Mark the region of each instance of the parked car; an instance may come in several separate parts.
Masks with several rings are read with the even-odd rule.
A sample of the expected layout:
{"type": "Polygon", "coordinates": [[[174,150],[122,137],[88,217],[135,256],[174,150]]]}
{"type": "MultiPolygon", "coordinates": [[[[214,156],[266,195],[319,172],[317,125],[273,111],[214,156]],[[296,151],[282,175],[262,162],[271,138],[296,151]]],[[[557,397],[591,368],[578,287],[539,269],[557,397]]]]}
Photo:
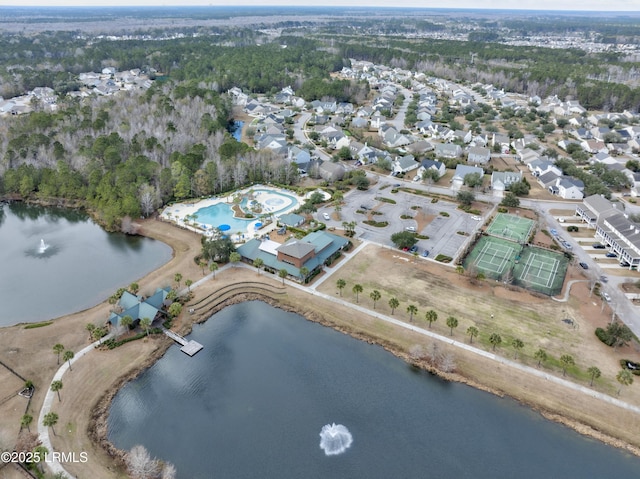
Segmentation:
{"type": "Polygon", "coordinates": [[[600,277],[600,281],[604,283],[607,283],[608,281],[608,277],[604,275],[601,275],[600,277]]]}
{"type": "Polygon", "coordinates": [[[323,212],[323,218],[326,220],[330,220],[330,216],[329,214],[325,212],[324,214],[323,212]]]}
{"type": "Polygon", "coordinates": [[[606,246],[600,243],[595,243],[592,245],[594,249],[605,249],[606,247],[606,246]]]}
{"type": "Polygon", "coordinates": [[[611,300],[611,298],[608,293],[604,292],[602,294],[603,299],[608,302],[612,301],[611,300]]]}
{"type": "Polygon", "coordinates": [[[366,210],[370,209],[368,207],[364,205],[360,205],[360,207],[362,210],[366,210]]]}
{"type": "Polygon", "coordinates": [[[623,262],[620,262],[620,266],[624,267],[628,267],[631,265],[627,262],[625,261],[621,261],[623,262]]]}
{"type": "Polygon", "coordinates": [[[429,252],[428,250],[424,250],[422,254],[422,256],[426,258],[427,256],[428,258],[429,252]]]}
{"type": "Polygon", "coordinates": [[[605,257],[614,258],[618,256],[616,254],[612,252],[608,252],[605,257]]]}
{"type": "Polygon", "coordinates": [[[582,262],[579,263],[579,264],[582,268],[586,270],[590,268],[589,267],[586,263],[582,262]]]}
{"type": "Polygon", "coordinates": [[[418,246],[415,245],[413,246],[409,249],[409,252],[414,253],[418,251],[418,246]]]}
{"type": "Polygon", "coordinates": [[[405,231],[410,232],[416,232],[416,228],[413,226],[407,226],[406,228],[405,226],[405,231]]]}

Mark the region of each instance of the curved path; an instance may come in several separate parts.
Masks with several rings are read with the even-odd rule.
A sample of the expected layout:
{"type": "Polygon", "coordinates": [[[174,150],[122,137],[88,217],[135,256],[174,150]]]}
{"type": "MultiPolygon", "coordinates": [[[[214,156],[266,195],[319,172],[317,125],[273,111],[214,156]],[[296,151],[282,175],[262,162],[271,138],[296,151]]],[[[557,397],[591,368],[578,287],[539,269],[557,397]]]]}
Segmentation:
{"type": "Polygon", "coordinates": [[[569,282],[568,282],[566,290],[564,294],[561,298],[557,298],[552,296],[551,299],[558,302],[567,302],[569,297],[571,288],[574,284],[582,282],[588,282],[591,280],[573,280],[569,282]]]}
{"type": "MultiPolygon", "coordinates": [[[[54,451],[49,434],[49,429],[43,425],[44,416],[51,411],[53,402],[55,398],[56,394],[49,386],[40,413],[38,420],[38,436],[42,444],[50,453],[54,451]]],[[[63,363],[53,377],[51,382],[61,380],[64,375],[70,368],[70,364],[74,363],[88,353],[93,350],[104,341],[113,336],[113,332],[102,338],[87,346],[75,354],[72,360],[63,362],[63,363]]],[[[47,463],[54,475],[61,474],[65,477],[69,478],[74,477],[68,472],[64,468],[55,456],[48,456],[47,463]]]]}

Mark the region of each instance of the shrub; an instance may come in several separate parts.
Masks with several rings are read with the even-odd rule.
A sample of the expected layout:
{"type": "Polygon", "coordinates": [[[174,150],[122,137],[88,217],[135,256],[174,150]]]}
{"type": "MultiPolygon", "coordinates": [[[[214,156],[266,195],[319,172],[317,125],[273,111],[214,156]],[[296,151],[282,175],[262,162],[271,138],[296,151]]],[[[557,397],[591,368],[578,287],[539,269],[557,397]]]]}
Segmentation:
{"type": "Polygon", "coordinates": [[[429,238],[430,237],[426,235],[416,234],[415,233],[415,238],[422,240],[428,240],[429,238]]]}
{"type": "Polygon", "coordinates": [[[43,322],[33,323],[28,324],[23,328],[25,329],[34,329],[48,326],[54,323],[52,322],[54,321],[47,321],[43,322]]]}
{"type": "Polygon", "coordinates": [[[386,221],[378,222],[371,220],[366,220],[362,223],[372,226],[377,227],[384,227],[388,226],[388,222],[386,221]]]}
{"type": "Polygon", "coordinates": [[[409,215],[404,214],[399,217],[402,219],[413,219],[413,217],[409,215]]]}
{"type": "Polygon", "coordinates": [[[387,203],[391,204],[395,204],[397,203],[394,199],[383,197],[376,197],[375,199],[378,201],[387,203]]]}
{"type": "Polygon", "coordinates": [[[442,210],[439,214],[444,217],[448,217],[450,216],[448,212],[443,211],[442,210]]]}
{"type": "Polygon", "coordinates": [[[578,227],[574,225],[570,225],[572,226],[568,226],[567,229],[568,232],[576,232],[578,231],[578,227]]]}
{"type": "Polygon", "coordinates": [[[640,363],[637,363],[627,359],[621,359],[620,362],[621,367],[630,371],[635,375],[640,376],[640,363]]]}
{"type": "Polygon", "coordinates": [[[413,210],[417,210],[421,208],[422,207],[418,205],[415,205],[411,206],[412,211],[413,210]]]}
{"type": "Polygon", "coordinates": [[[434,204],[438,202],[440,200],[437,198],[432,198],[431,203],[434,204]]]}
{"type": "Polygon", "coordinates": [[[498,207],[497,211],[500,213],[508,213],[508,209],[504,207],[498,207]]]}
{"type": "Polygon", "coordinates": [[[437,261],[444,263],[450,263],[452,260],[452,258],[448,256],[442,254],[438,254],[435,259],[437,261]]]}
{"type": "Polygon", "coordinates": [[[605,344],[609,346],[613,346],[613,340],[607,332],[607,331],[602,328],[598,327],[597,329],[596,327],[595,333],[599,340],[605,344]]]}

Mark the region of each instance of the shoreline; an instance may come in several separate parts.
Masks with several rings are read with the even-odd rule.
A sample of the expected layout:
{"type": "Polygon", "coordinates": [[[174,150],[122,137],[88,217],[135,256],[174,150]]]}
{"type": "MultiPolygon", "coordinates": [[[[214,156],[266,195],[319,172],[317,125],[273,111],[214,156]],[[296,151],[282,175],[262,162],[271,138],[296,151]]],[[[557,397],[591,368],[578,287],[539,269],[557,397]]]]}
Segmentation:
{"type": "MultiPolygon", "coordinates": [[[[531,409],[538,412],[547,419],[567,426],[581,434],[640,457],[640,446],[600,430],[570,414],[563,414],[562,410],[545,407],[538,401],[528,399],[519,385],[508,383],[509,388],[491,387],[491,377],[479,375],[474,379],[473,374],[444,373],[423,361],[416,361],[407,353],[408,349],[402,345],[406,332],[392,330],[392,341],[368,331],[372,317],[349,310],[354,318],[343,319],[337,311],[323,310],[324,300],[304,292],[287,288],[285,298],[278,298],[252,292],[242,293],[221,302],[205,312],[194,316],[184,315],[176,324],[180,333],[189,334],[193,324],[205,322],[218,311],[232,304],[249,300],[260,300],[286,311],[294,312],[309,321],[315,322],[365,342],[378,345],[411,366],[422,369],[445,380],[459,382],[501,397],[507,396],[531,409]]],[[[145,352],[140,362],[122,374],[116,369],[106,373],[107,381],[100,383],[97,400],[77,399],[82,412],[77,415],[88,423],[77,440],[79,445],[77,450],[89,450],[90,445],[104,455],[93,467],[100,472],[99,477],[116,477],[122,471],[122,451],[109,442],[107,436],[107,425],[109,409],[113,398],[124,385],[136,378],[159,360],[174,343],[167,338],[153,338],[144,346],[145,352]]],[[[172,248],[172,259],[157,270],[145,275],[140,281],[150,281],[144,287],[150,287],[164,275],[171,276],[182,267],[190,265],[192,272],[201,271],[193,260],[199,245],[199,235],[180,229],[157,220],[150,219],[141,224],[139,234],[164,242],[172,248]]],[[[215,292],[221,285],[237,282],[235,276],[253,277],[256,273],[233,268],[205,284],[202,289],[215,292]]],[[[58,318],[55,322],[77,322],[84,312],[95,314],[103,312],[110,306],[104,302],[87,310],[58,318]]],[[[132,353],[125,346],[107,353],[100,361],[113,362],[132,353]]],[[[41,398],[35,397],[30,407],[39,412],[42,404],[41,398]]],[[[66,441],[59,437],[52,440],[57,448],[66,441]]],[[[76,392],[71,384],[64,390],[76,392]]],[[[607,414],[602,406],[602,416],[607,414]]],[[[278,284],[280,280],[274,279],[274,284],[278,284]]],[[[80,469],[84,476],[86,470],[80,469]]],[[[40,387],[39,395],[44,388],[40,387]]]]}
{"type": "MultiPolygon", "coordinates": [[[[187,335],[191,332],[193,324],[201,324],[211,319],[213,315],[229,306],[247,301],[261,301],[279,309],[297,314],[307,321],[313,322],[369,344],[379,346],[410,366],[415,367],[446,381],[459,383],[489,393],[498,397],[507,397],[537,412],[547,420],[566,426],[582,435],[640,457],[640,448],[569,417],[541,407],[533,402],[527,401],[503,391],[490,387],[457,373],[446,373],[424,361],[415,360],[391,342],[381,341],[370,335],[338,325],[326,319],[321,313],[283,303],[277,299],[259,293],[249,292],[239,294],[220,303],[181,330],[181,334],[187,335]]],[[[115,460],[123,461],[126,451],[119,449],[108,440],[108,414],[112,400],[124,385],[137,378],[164,356],[171,343],[157,349],[143,365],[119,379],[116,385],[102,396],[92,416],[93,429],[89,431],[91,438],[115,460]]]]}

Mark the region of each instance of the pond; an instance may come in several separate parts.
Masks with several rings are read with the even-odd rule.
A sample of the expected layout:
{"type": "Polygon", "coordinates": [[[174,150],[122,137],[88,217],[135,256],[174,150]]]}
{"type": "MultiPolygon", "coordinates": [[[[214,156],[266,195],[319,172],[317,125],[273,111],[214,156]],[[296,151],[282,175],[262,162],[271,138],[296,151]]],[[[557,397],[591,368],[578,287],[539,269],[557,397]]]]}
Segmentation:
{"type": "Polygon", "coordinates": [[[3,306],[3,313],[0,317],[0,327],[23,322],[33,322],[51,319],[93,306],[109,297],[117,288],[126,286],[169,261],[172,256],[172,249],[164,243],[143,237],[106,232],[85,214],[77,210],[13,203],[0,205],[0,261],[2,267],[0,277],[0,302],[3,306]]]}
{"type": "Polygon", "coordinates": [[[559,424],[553,423],[514,401],[454,383],[450,383],[413,368],[376,345],[370,345],[256,300],[231,306],[212,316],[205,324],[195,326],[190,337],[204,345],[204,349],[191,359],[174,346],[154,365],[116,394],[109,415],[109,440],[124,450],[141,443],[152,455],[175,464],[178,478],[294,478],[481,478],[512,477],[537,479],[546,477],[563,478],[640,477],[640,459],[581,435],[559,424]]]}

